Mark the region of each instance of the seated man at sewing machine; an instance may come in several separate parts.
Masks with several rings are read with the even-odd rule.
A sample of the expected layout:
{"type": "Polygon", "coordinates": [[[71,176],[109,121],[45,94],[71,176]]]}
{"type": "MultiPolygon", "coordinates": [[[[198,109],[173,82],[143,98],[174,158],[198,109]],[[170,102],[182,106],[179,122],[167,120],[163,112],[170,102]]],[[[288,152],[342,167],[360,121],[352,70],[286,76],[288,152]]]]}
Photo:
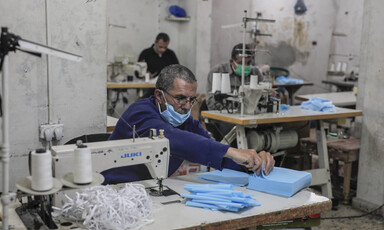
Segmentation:
{"type": "MultiPolygon", "coordinates": [[[[170,149],[170,154],[168,176],[172,175],[179,167],[184,160],[208,166],[220,170],[224,168],[228,168],[241,171],[245,168],[260,174],[263,164],[263,170],[265,174],[269,174],[273,169],[275,161],[269,152],[261,151],[258,153],[253,149],[237,149],[213,140],[208,133],[201,125],[198,121],[193,119],[190,115],[192,106],[196,103],[196,99],[197,81],[193,73],[187,68],[178,64],[165,67],[161,72],[156,83],[156,88],[153,96],[139,100],[131,105],[125,112],[119,120],[109,140],[113,140],[132,138],[134,132],[140,137],[148,137],[151,129],[163,129],[165,137],[169,139],[170,149]],[[135,126],[135,131],[131,128],[135,126]]],[[[147,168],[143,164],[113,168],[102,172],[105,178],[104,184],[113,184],[148,179],[152,178],[147,168]]]]}
{"type": "MultiPolygon", "coordinates": [[[[215,66],[211,69],[208,75],[206,89],[206,101],[208,110],[220,110],[224,108],[221,102],[218,97],[214,97],[216,92],[212,92],[213,76],[214,73],[229,73],[231,92],[235,91],[239,91],[239,87],[241,86],[242,64],[242,54],[243,44],[239,43],[233,47],[231,53],[231,57],[229,61],[215,66]]],[[[257,75],[259,78],[259,82],[264,80],[263,76],[257,67],[251,65],[253,60],[253,53],[249,45],[245,45],[245,50],[244,71],[244,75],[245,77],[244,82],[246,86],[250,84],[250,75],[257,75]]]]}
{"type": "MultiPolygon", "coordinates": [[[[270,95],[275,96],[276,92],[271,89],[271,85],[269,86],[270,90],[264,90],[264,95],[253,95],[258,93],[249,89],[249,85],[251,84],[251,76],[253,75],[257,78],[256,83],[266,81],[268,77],[269,66],[263,66],[259,68],[253,65],[252,65],[254,53],[249,44],[245,45],[245,49],[244,66],[242,66],[242,60],[243,44],[239,43],[232,48],[231,55],[231,59],[225,63],[217,65],[211,69],[208,75],[206,89],[206,106],[203,105],[200,109],[203,110],[227,110],[231,112],[235,111],[240,104],[235,100],[231,102],[230,97],[235,92],[239,93],[242,83],[242,68],[244,68],[244,83],[248,88],[246,88],[244,102],[248,105],[252,103],[253,108],[251,109],[251,105],[246,107],[254,111],[248,112],[253,114],[267,111],[267,102],[256,105],[261,99],[266,98],[270,95]],[[220,91],[213,92],[213,75],[216,73],[225,73],[229,74],[230,88],[231,93],[227,94],[220,91]]],[[[212,121],[212,124],[206,124],[208,129],[213,135],[215,139],[220,140],[232,129],[234,125],[228,123],[216,121],[212,121]]]]}
{"type": "Polygon", "coordinates": [[[163,68],[169,65],[174,64],[179,64],[177,57],[173,50],[169,49],[168,46],[170,42],[169,36],[165,33],[159,33],[156,37],[154,44],[150,47],[142,51],[139,56],[138,61],[147,63],[148,72],[149,72],[152,78],[157,76],[163,68]]]}

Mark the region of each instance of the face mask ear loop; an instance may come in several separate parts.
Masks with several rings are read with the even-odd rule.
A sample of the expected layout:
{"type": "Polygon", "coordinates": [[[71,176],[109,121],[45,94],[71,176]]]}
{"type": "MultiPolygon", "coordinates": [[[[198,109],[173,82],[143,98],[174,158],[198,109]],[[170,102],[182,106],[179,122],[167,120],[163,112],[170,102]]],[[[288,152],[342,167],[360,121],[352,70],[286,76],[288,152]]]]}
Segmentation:
{"type": "Polygon", "coordinates": [[[162,94],[166,104],[168,104],[168,103],[165,96],[164,91],[162,89],[162,94]]]}
{"type": "MultiPolygon", "coordinates": [[[[161,91],[166,104],[168,104],[166,99],[165,96],[164,92],[162,89],[161,91]]],[[[160,103],[158,101],[157,104],[160,114],[162,112],[160,107],[160,103]]]]}

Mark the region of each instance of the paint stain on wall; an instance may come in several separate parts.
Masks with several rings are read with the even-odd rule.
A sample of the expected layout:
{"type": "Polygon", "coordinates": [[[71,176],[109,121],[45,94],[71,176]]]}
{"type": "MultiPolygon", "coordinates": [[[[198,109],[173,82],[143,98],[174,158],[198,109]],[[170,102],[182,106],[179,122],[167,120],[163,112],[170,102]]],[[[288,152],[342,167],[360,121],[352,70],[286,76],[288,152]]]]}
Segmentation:
{"type": "Polygon", "coordinates": [[[264,46],[270,53],[270,55],[262,54],[258,55],[256,62],[259,63],[268,64],[271,66],[279,67],[283,67],[287,68],[297,62],[301,62],[304,66],[307,62],[309,54],[309,52],[307,51],[302,52],[290,44],[290,42],[280,41],[276,46],[273,44],[267,44],[264,46]]]}
{"type": "Polygon", "coordinates": [[[303,47],[307,44],[308,36],[308,32],[304,22],[303,21],[299,19],[299,20],[295,18],[294,23],[293,38],[294,36],[294,44],[298,46],[298,48],[302,48],[303,47]]]}

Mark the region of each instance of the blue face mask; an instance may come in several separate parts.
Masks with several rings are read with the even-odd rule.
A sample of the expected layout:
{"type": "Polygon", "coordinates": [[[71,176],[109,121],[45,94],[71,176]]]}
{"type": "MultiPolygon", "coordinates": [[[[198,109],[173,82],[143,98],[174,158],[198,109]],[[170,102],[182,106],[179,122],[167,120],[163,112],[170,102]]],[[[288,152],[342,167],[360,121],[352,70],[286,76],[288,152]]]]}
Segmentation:
{"type": "Polygon", "coordinates": [[[167,103],[163,92],[163,96],[166,102],[166,111],[165,109],[162,113],[160,107],[158,104],[159,110],[159,111],[163,119],[164,119],[173,126],[176,127],[177,127],[184,123],[189,117],[191,113],[191,110],[189,110],[187,114],[181,114],[175,111],[173,106],[167,103]]]}

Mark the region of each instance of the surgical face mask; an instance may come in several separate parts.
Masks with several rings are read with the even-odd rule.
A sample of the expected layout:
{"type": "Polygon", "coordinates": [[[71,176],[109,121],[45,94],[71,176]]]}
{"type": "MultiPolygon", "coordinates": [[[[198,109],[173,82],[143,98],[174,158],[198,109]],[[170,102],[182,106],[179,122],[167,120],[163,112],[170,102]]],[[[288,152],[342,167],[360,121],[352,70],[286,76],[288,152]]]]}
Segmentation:
{"type": "Polygon", "coordinates": [[[176,127],[177,127],[184,123],[189,117],[191,113],[191,110],[189,110],[187,114],[181,114],[176,111],[175,111],[173,106],[167,103],[164,93],[162,91],[166,104],[166,111],[165,109],[162,113],[159,104],[158,105],[160,114],[162,117],[164,119],[173,126],[176,127]]]}
{"type": "MultiPolygon", "coordinates": [[[[233,62],[235,63],[236,67],[235,74],[239,75],[240,77],[242,74],[242,65],[237,64],[234,60],[233,62]]],[[[250,66],[244,66],[244,75],[246,76],[250,75],[251,71],[252,71],[252,67],[250,66]]]]}

